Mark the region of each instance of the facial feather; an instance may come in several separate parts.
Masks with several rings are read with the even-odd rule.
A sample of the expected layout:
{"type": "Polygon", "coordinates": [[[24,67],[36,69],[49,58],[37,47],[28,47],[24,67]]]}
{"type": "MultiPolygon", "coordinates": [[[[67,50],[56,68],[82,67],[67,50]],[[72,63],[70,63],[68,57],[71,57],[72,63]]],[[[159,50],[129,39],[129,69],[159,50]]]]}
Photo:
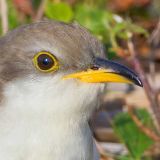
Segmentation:
{"type": "Polygon", "coordinates": [[[94,85],[92,84],[88,85],[79,83],[72,80],[64,81],[59,77],[40,77],[42,76],[31,79],[23,79],[10,82],[5,88],[4,95],[6,98],[0,110],[0,129],[2,130],[0,133],[0,142],[3,147],[0,147],[0,159],[10,160],[7,158],[16,157],[16,160],[20,157],[24,159],[27,157],[34,160],[38,159],[43,160],[43,159],[52,160],[52,156],[56,159],[61,160],[61,154],[67,155],[65,159],[68,160],[75,159],[75,155],[78,160],[83,160],[93,159],[92,150],[92,144],[91,133],[88,124],[88,118],[97,105],[98,92],[103,89],[103,85],[94,85]],[[10,154],[5,153],[6,149],[10,154]],[[5,142],[9,140],[9,144],[5,142]],[[80,156],[76,156],[78,152],[80,156]],[[72,149],[72,148],[74,148],[74,153],[72,149]]]}
{"type": "Polygon", "coordinates": [[[72,24],[68,25],[63,23],[52,21],[45,21],[23,26],[9,33],[0,39],[0,53],[1,57],[0,64],[0,91],[1,95],[0,110],[0,159],[7,160],[18,160],[22,159],[39,160],[53,160],[53,156],[56,160],[64,159],[61,155],[66,155],[64,160],[89,160],[93,159],[93,145],[92,136],[88,124],[88,119],[93,110],[96,109],[99,93],[103,90],[104,86],[103,84],[88,84],[82,83],[76,80],[63,80],[62,77],[66,74],[73,72],[87,69],[93,62],[93,57],[99,55],[100,57],[104,57],[104,51],[100,42],[90,35],[87,30],[77,24],[72,24]],[[34,67],[32,60],[35,54],[41,51],[47,51],[55,55],[59,61],[60,65],[60,69],[52,73],[42,73],[34,67]],[[73,147],[75,151],[72,152],[73,147]]]}

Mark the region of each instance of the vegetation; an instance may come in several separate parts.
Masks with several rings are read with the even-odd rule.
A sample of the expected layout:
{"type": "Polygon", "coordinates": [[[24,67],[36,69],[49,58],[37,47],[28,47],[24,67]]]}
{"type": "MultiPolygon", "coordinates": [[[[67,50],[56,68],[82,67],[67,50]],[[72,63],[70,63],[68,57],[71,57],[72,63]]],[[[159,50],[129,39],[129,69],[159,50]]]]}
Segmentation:
{"type": "MultiPolygon", "coordinates": [[[[156,142],[160,141],[159,135],[160,131],[160,120],[159,116],[160,112],[160,105],[158,97],[159,95],[159,89],[155,89],[151,83],[149,83],[146,74],[147,71],[143,69],[142,59],[146,56],[148,61],[152,60],[156,60],[153,55],[149,55],[149,51],[154,54],[155,48],[155,40],[156,42],[156,48],[160,47],[160,41],[157,40],[157,34],[152,34],[154,28],[156,33],[160,33],[160,25],[155,29],[158,22],[158,18],[160,14],[160,4],[159,0],[123,0],[123,4],[121,0],[0,0],[0,35],[5,34],[7,30],[11,30],[20,25],[44,19],[50,19],[59,20],[68,23],[76,21],[88,29],[103,42],[106,48],[108,57],[111,59],[120,59],[131,65],[142,78],[144,85],[145,94],[150,104],[150,109],[154,114],[150,114],[147,110],[139,109],[134,110],[134,115],[129,112],[124,112],[120,113],[113,119],[112,124],[114,130],[122,143],[124,143],[128,150],[128,154],[123,156],[114,156],[120,160],[137,160],[146,159],[144,152],[156,142]],[[141,40],[144,40],[143,51],[141,46],[135,45],[138,43],[142,44],[141,40]],[[152,43],[148,43],[149,39],[152,43]]],[[[133,107],[137,108],[140,106],[135,106],[133,107]]],[[[154,77],[156,72],[154,70],[154,77]]]]}

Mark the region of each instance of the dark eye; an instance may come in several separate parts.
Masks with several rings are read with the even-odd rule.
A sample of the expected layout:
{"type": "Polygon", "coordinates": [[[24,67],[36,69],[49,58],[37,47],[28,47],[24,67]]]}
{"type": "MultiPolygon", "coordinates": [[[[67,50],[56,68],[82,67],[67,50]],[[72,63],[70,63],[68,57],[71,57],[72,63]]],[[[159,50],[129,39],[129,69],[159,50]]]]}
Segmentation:
{"type": "Polygon", "coordinates": [[[45,54],[41,54],[37,59],[38,64],[39,68],[43,70],[47,70],[54,66],[54,60],[49,56],[45,54]]]}
{"type": "Polygon", "coordinates": [[[59,68],[58,61],[54,55],[48,52],[40,52],[38,53],[34,56],[33,61],[36,67],[37,68],[41,71],[45,72],[49,72],[57,70],[59,68]]]}

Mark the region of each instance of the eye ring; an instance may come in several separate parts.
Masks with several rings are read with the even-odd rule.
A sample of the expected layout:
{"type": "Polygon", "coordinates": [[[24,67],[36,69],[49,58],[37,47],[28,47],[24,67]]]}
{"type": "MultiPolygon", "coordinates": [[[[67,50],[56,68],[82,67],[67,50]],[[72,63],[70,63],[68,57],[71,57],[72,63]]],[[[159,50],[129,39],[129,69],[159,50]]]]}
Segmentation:
{"type": "Polygon", "coordinates": [[[42,52],[39,52],[34,56],[32,60],[35,67],[42,72],[53,72],[59,69],[59,65],[58,60],[54,55],[49,52],[45,51],[40,51],[42,52]]]}

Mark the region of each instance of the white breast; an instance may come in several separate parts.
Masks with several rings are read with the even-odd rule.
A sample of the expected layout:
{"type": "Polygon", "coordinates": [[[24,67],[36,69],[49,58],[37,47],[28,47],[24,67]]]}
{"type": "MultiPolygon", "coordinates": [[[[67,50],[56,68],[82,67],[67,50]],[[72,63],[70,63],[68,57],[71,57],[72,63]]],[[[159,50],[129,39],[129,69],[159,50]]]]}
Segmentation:
{"type": "Polygon", "coordinates": [[[7,85],[4,92],[5,100],[0,109],[0,159],[7,160],[76,160],[93,160],[93,145],[92,136],[87,122],[88,118],[97,105],[97,97],[99,92],[103,87],[102,85],[84,84],[77,81],[70,80],[65,81],[50,77],[45,78],[43,77],[39,77],[36,79],[28,79],[15,81],[7,85]]]}

